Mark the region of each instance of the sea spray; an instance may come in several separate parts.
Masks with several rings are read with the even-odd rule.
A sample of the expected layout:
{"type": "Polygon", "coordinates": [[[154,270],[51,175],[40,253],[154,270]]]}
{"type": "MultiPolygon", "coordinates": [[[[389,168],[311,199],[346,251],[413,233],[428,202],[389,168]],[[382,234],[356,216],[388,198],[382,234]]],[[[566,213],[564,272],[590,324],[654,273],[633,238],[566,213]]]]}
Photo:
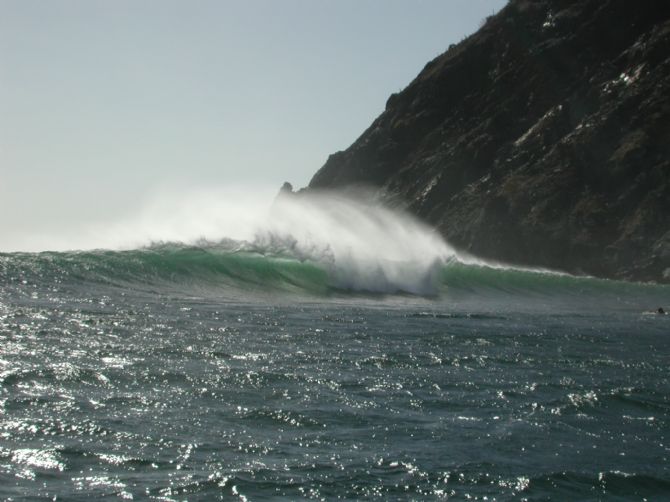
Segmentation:
{"type": "MultiPolygon", "coordinates": [[[[455,258],[455,252],[436,232],[405,213],[384,207],[366,193],[316,192],[276,196],[267,190],[252,190],[236,187],[227,189],[206,189],[187,191],[162,191],[151,196],[133,218],[76,228],[53,235],[43,234],[31,241],[30,250],[74,250],[147,251],[132,256],[144,269],[127,266],[121,268],[151,280],[165,276],[158,264],[179,266],[179,272],[173,270],[171,277],[178,277],[188,266],[203,279],[222,279],[220,272],[228,272],[243,280],[258,282],[264,279],[258,264],[243,257],[239,253],[252,253],[273,261],[278,258],[300,262],[325,271],[330,288],[381,293],[403,292],[421,295],[435,295],[439,288],[439,271],[444,263],[455,258]],[[193,254],[188,247],[196,247],[204,251],[205,255],[193,254]]],[[[81,254],[102,277],[108,277],[110,254],[81,254]]],[[[282,269],[277,263],[267,261],[264,271],[282,269]]],[[[117,255],[114,261],[125,258],[117,255]]],[[[285,279],[297,280],[292,276],[285,279]]]]}
{"type": "MultiPolygon", "coordinates": [[[[321,294],[333,290],[389,294],[406,293],[424,296],[436,296],[449,289],[454,293],[470,290],[480,295],[490,290],[513,293],[519,289],[527,293],[538,288],[542,295],[547,289],[537,274],[557,276],[555,272],[513,266],[484,260],[454,250],[437,232],[405,212],[382,205],[366,192],[318,191],[276,194],[274,190],[246,190],[238,188],[163,192],[150,197],[134,218],[90,226],[66,233],[40,236],[43,250],[79,250],[75,252],[0,257],[0,276],[22,278],[32,270],[35,276],[70,276],[95,281],[129,284],[139,287],[155,284],[173,288],[217,288],[229,295],[234,291],[300,292],[321,294]]],[[[550,280],[554,287],[561,283],[550,280]]]]}
{"type": "Polygon", "coordinates": [[[344,289],[387,293],[404,292],[422,295],[436,294],[438,287],[438,272],[448,259],[455,259],[456,253],[435,231],[408,215],[362,198],[360,193],[355,197],[343,192],[314,192],[294,195],[280,194],[272,208],[271,215],[256,235],[255,242],[262,248],[269,248],[280,243],[288,247],[293,256],[313,261],[327,267],[334,287],[344,289]]]}

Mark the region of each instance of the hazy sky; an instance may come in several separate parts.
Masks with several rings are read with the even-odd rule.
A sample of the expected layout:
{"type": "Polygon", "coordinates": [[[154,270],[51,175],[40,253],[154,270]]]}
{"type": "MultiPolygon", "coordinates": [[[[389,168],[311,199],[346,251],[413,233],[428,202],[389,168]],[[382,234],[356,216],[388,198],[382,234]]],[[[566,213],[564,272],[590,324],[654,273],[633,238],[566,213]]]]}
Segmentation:
{"type": "Polygon", "coordinates": [[[477,29],[484,17],[502,8],[503,0],[52,0],[0,0],[0,251],[27,248],[25,235],[71,228],[84,221],[110,221],[138,210],[149,195],[167,188],[172,191],[203,187],[278,186],[287,179],[297,187],[304,186],[330,153],[347,148],[383,110],[387,96],[404,88],[429,60],[477,29]]]}

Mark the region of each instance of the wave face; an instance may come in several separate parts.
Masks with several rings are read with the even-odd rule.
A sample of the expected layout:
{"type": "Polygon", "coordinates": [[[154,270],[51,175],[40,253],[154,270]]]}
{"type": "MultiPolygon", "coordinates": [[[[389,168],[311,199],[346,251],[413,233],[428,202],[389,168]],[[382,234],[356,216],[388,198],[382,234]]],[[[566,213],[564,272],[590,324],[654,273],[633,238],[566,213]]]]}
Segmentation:
{"type": "Polygon", "coordinates": [[[76,252],[47,252],[35,254],[22,253],[4,254],[0,260],[2,279],[5,283],[31,283],[35,281],[48,280],[60,283],[97,283],[124,287],[173,289],[214,288],[225,290],[252,290],[257,289],[275,291],[293,290],[311,293],[324,293],[329,284],[326,271],[313,264],[279,256],[267,256],[260,253],[235,248],[235,242],[194,246],[179,244],[164,244],[136,250],[124,251],[99,250],[76,252]]]}

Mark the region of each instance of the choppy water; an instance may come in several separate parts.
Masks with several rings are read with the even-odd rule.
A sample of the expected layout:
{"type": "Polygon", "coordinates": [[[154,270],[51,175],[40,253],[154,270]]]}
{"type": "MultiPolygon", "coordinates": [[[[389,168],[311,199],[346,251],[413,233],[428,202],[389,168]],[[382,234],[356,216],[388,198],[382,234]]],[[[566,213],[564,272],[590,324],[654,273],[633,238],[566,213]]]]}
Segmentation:
{"type": "Polygon", "coordinates": [[[670,303],[670,289],[453,264],[439,271],[436,293],[429,297],[356,293],[328,283],[329,272],[307,262],[218,249],[166,247],[128,252],[0,254],[0,498],[18,500],[55,497],[59,499],[252,500],[282,499],[489,500],[664,499],[670,497],[670,384],[668,378],[670,318],[643,312],[670,303]]]}

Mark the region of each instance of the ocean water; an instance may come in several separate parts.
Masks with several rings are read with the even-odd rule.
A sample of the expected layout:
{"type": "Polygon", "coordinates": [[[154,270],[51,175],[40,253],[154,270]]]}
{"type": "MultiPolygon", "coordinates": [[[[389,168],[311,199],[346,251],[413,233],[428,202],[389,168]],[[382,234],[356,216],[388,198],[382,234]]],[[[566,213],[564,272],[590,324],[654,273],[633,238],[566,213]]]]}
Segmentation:
{"type": "Polygon", "coordinates": [[[648,312],[670,304],[670,287],[616,282],[504,267],[441,254],[450,250],[413,223],[386,220],[386,213],[374,213],[361,227],[380,244],[373,250],[330,224],[323,233],[337,238],[338,245],[315,239],[266,232],[253,242],[223,241],[156,245],[136,249],[0,254],[0,500],[370,500],[667,500],[670,496],[670,342],[670,317],[648,312]],[[412,244],[399,255],[381,252],[387,244],[374,228],[394,239],[410,234],[412,244]]]}

